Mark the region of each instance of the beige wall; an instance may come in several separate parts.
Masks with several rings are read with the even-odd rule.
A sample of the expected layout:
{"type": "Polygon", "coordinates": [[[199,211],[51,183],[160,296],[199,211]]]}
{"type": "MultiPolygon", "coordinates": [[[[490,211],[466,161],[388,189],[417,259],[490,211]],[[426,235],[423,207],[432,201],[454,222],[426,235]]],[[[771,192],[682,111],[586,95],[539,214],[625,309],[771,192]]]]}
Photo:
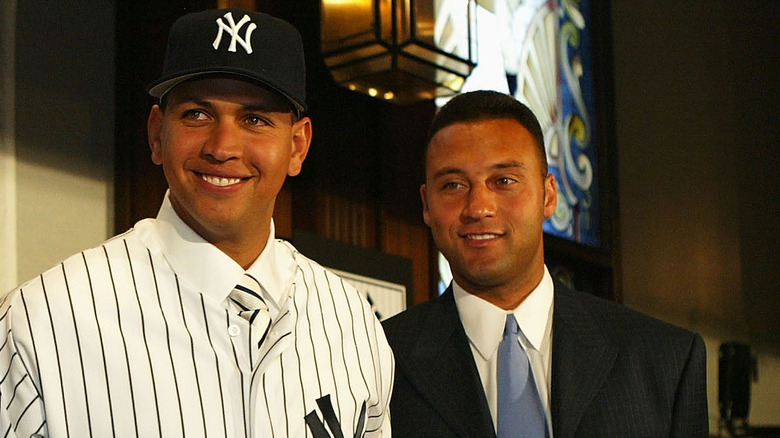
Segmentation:
{"type": "Polygon", "coordinates": [[[750,423],[780,423],[780,344],[774,331],[780,331],[779,312],[762,312],[760,308],[778,309],[777,275],[763,269],[757,276],[745,274],[778,258],[763,248],[778,245],[777,210],[780,194],[777,172],[777,142],[777,36],[778,1],[614,0],[612,4],[617,150],[618,155],[623,294],[625,305],[702,333],[707,343],[711,428],[717,426],[717,364],[719,344],[729,341],[749,342],[758,352],[760,381],[754,385],[750,423]]]}
{"type": "MultiPolygon", "coordinates": [[[[4,209],[7,224],[15,222],[16,268],[14,283],[26,281],[71,254],[100,243],[110,235],[113,227],[113,189],[114,13],[113,2],[92,3],[69,0],[48,4],[45,9],[32,0],[16,0],[16,44],[14,92],[15,96],[13,178],[0,178],[0,190],[17,200],[12,207],[4,209]]],[[[9,8],[3,6],[3,21],[8,20],[9,8]]],[[[6,262],[4,270],[12,270],[6,262]]]]}

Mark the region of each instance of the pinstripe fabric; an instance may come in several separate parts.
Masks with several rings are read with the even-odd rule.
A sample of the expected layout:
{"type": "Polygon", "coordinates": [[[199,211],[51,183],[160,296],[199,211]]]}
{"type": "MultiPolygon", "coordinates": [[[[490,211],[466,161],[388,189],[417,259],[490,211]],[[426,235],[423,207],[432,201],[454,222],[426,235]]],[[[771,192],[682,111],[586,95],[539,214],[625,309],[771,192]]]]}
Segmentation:
{"type": "Polygon", "coordinates": [[[362,404],[366,401],[365,436],[380,436],[389,430],[387,408],[392,382],[393,358],[380,326],[360,293],[283,242],[270,240],[293,258],[294,279],[259,351],[259,360],[253,370],[249,361],[248,322],[228,309],[228,303],[194,288],[171,267],[165,254],[144,244],[138,230],[158,226],[152,219],[100,246],[77,254],[6,295],[0,308],[0,436],[29,436],[36,433],[54,437],[281,437],[308,437],[304,416],[313,411],[323,418],[315,400],[329,394],[345,436],[352,436],[359,423],[362,404]]]}

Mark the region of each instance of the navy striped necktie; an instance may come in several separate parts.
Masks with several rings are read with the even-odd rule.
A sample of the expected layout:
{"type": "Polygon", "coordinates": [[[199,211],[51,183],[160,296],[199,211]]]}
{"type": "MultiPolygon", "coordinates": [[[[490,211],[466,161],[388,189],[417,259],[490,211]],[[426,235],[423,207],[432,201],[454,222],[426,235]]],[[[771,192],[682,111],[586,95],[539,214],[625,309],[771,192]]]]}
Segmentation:
{"type": "Polygon", "coordinates": [[[527,354],[519,342],[520,329],[514,315],[510,313],[507,317],[503,339],[499,345],[497,373],[498,393],[498,415],[497,438],[543,438],[548,436],[544,409],[535,382],[527,354]]]}
{"type": "Polygon", "coordinates": [[[250,323],[252,340],[257,340],[258,348],[264,339],[270,325],[270,313],[267,305],[260,295],[261,287],[258,281],[248,273],[245,273],[240,282],[230,293],[229,297],[239,310],[239,315],[250,323]]]}

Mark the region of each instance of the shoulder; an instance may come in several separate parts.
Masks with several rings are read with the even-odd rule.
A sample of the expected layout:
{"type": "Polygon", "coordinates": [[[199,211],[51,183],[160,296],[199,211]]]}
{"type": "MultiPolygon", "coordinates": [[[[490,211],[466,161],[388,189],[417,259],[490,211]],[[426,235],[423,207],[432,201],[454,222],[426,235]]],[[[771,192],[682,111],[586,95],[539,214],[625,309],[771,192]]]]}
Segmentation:
{"type": "Polygon", "coordinates": [[[364,313],[371,313],[371,307],[364,294],[349,282],[334,272],[301,253],[289,242],[279,241],[291,251],[296,271],[296,291],[304,293],[298,297],[318,297],[318,301],[332,301],[334,306],[346,306],[351,313],[362,308],[364,313]]]}
{"type": "Polygon", "coordinates": [[[596,325],[603,336],[612,343],[627,348],[659,348],[659,344],[686,349],[690,348],[693,343],[701,342],[701,337],[695,333],[688,330],[635,310],[623,306],[617,303],[585,293],[574,291],[556,282],[555,288],[554,309],[554,323],[569,325],[574,330],[582,330],[581,325],[590,323],[596,325]],[[661,339],[665,342],[657,342],[661,339]]]}
{"type": "Polygon", "coordinates": [[[72,255],[46,270],[9,291],[2,297],[4,309],[11,308],[20,309],[32,316],[43,311],[58,300],[72,295],[74,290],[81,289],[87,287],[100,276],[103,271],[107,271],[111,260],[121,257],[127,257],[127,248],[138,244],[133,238],[132,230],[116,236],[96,246],[72,255]]]}
{"type": "Polygon", "coordinates": [[[338,275],[318,262],[299,252],[291,243],[279,240],[280,244],[288,248],[291,252],[299,275],[301,275],[307,283],[316,289],[320,289],[324,285],[329,289],[342,289],[349,292],[357,292],[355,288],[338,275]]]}
{"type": "Polygon", "coordinates": [[[309,320],[310,317],[301,317],[304,311],[310,315],[317,314],[314,318],[322,322],[326,328],[338,328],[338,338],[352,337],[352,347],[367,342],[380,351],[376,360],[388,365],[393,363],[392,354],[378,320],[364,294],[337,274],[297,251],[289,242],[281,242],[292,251],[296,267],[294,300],[300,304],[297,308],[299,320],[309,320]]]}
{"type": "Polygon", "coordinates": [[[389,342],[394,348],[413,344],[421,335],[425,334],[429,326],[441,331],[447,331],[459,321],[457,311],[452,293],[448,291],[443,295],[416,305],[382,322],[383,327],[389,342]]]}
{"type": "Polygon", "coordinates": [[[439,296],[438,298],[415,305],[389,318],[382,323],[386,332],[398,332],[400,331],[407,332],[420,325],[429,316],[437,311],[438,306],[436,301],[442,299],[439,296]]]}

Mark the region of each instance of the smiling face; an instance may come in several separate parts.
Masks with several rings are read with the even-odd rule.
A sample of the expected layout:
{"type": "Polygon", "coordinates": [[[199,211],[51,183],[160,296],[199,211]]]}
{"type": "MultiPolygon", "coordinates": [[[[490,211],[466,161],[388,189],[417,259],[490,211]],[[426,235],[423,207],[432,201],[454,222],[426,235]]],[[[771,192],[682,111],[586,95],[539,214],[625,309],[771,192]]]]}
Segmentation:
{"type": "Polygon", "coordinates": [[[430,141],[426,158],[426,183],[421,188],[424,221],[430,227],[437,247],[449,261],[455,281],[469,292],[506,309],[515,308],[539,282],[543,274],[542,222],[555,212],[557,191],[553,175],[545,175],[536,143],[526,128],[513,119],[494,119],[452,124],[438,131],[430,141]]]}
{"type": "Polygon", "coordinates": [[[261,252],[267,240],[276,197],[286,177],[299,174],[311,140],[311,123],[307,117],[294,122],[288,106],[275,94],[252,83],[237,79],[209,77],[187,81],[174,87],[166,96],[165,110],[157,105],[153,106],[148,122],[149,138],[153,162],[162,166],[169,185],[171,205],[184,222],[206,240],[218,247],[243,265],[250,264],[261,252]]]}

